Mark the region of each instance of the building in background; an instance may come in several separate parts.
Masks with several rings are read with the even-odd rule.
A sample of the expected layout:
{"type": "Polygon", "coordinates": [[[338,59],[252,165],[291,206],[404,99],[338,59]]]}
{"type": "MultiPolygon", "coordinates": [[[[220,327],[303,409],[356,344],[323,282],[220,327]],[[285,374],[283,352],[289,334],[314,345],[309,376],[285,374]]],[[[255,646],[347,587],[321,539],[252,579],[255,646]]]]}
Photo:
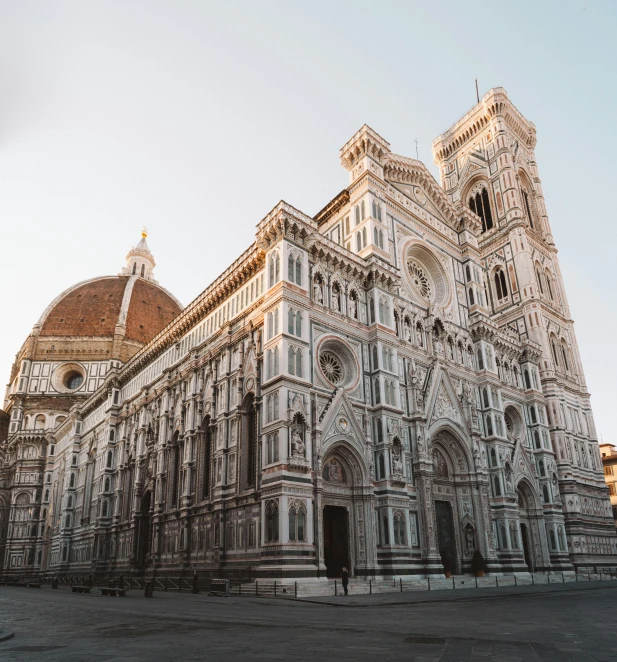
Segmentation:
{"type": "Polygon", "coordinates": [[[495,88],[432,145],[441,178],[441,186],[420,161],[392,153],[389,143],[365,124],[339,151],[350,184],[313,217],[281,201],[257,226],[254,243],[185,309],[151,280],[153,260],[144,242],[131,252],[123,275],[75,286],[52,303],[17,356],[7,394],[8,433],[1,446],[0,483],[4,572],[94,573],[177,572],[193,567],[218,573],[252,568],[253,576],[338,576],[344,565],[356,576],[441,572],[443,555],[449,555],[457,572],[468,570],[475,549],[482,551],[492,572],[560,571],[617,565],[617,544],[587,389],[535,160],[536,131],[509,100],[503,88],[495,88]]]}
{"type": "Polygon", "coordinates": [[[611,444],[600,443],[600,449],[605,479],[608,488],[609,494],[615,526],[617,529],[617,447],[611,444]]]}

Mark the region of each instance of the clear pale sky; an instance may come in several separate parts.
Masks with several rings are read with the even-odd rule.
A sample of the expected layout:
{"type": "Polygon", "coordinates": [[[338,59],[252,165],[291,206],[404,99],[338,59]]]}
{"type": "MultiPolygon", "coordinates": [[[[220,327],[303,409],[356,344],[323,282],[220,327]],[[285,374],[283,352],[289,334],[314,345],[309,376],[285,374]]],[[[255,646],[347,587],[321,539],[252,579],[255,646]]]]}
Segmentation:
{"type": "Polygon", "coordinates": [[[0,7],[0,370],[5,384],[15,354],[47,304],[66,287],[87,278],[118,273],[143,224],[149,228],[149,245],[157,261],[156,278],[187,305],[253,241],[256,223],[282,198],[312,216],[348,183],[338,160],[338,149],[366,122],[388,140],[396,153],[415,157],[415,139],[419,140],[419,156],[437,177],[430,150],[431,141],[475,105],[474,78],[478,76],[481,96],[491,87],[503,86],[518,109],[538,127],[537,160],[593,404],[598,433],[616,443],[617,373],[615,267],[617,260],[613,173],[616,143],[617,2],[576,2],[348,2],[343,0],[289,2],[121,1],[88,2],[4,0],[0,7]]]}

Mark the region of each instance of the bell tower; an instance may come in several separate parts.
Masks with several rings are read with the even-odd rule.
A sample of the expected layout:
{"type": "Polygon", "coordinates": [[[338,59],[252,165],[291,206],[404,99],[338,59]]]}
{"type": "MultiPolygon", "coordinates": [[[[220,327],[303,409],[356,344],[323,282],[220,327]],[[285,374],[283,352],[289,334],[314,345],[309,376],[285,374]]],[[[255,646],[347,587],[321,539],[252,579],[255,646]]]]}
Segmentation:
{"type": "Polygon", "coordinates": [[[439,167],[442,187],[452,204],[469,209],[479,217],[482,227],[478,240],[484,273],[484,284],[492,320],[498,326],[540,346],[539,375],[545,406],[540,408],[540,416],[546,414],[555,466],[554,483],[558,483],[567,524],[578,562],[583,562],[588,536],[607,526],[607,520],[602,517],[591,526],[585,523],[578,504],[601,496],[605,489],[595,427],[581,361],[545,203],[535,155],[536,129],[511,102],[503,88],[493,88],[463,117],[433,142],[434,163],[439,167]]]}

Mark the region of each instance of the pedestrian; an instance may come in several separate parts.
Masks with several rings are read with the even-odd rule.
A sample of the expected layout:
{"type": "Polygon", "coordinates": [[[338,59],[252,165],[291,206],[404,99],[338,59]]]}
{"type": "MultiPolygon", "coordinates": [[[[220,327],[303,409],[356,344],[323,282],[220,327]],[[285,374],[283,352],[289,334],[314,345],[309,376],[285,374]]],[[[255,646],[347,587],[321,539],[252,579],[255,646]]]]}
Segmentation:
{"type": "Polygon", "coordinates": [[[344,593],[347,597],[348,593],[348,587],[349,573],[346,567],[344,567],[343,566],[341,575],[343,590],[344,588],[344,593]]]}

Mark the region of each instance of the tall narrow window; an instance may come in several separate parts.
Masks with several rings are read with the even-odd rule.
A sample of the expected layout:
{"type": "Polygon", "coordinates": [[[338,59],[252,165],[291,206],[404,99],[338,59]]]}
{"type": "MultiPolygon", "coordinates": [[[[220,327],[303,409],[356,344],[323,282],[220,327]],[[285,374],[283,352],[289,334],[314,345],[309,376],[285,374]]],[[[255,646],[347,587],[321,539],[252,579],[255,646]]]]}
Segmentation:
{"type": "Polygon", "coordinates": [[[494,278],[496,293],[498,300],[501,300],[507,297],[508,293],[506,281],[504,271],[499,269],[495,271],[494,278]]]}
{"type": "Polygon", "coordinates": [[[528,194],[526,190],[522,188],[522,192],[524,203],[525,209],[529,222],[530,225],[532,229],[534,228],[533,219],[531,212],[528,194]]]}
{"type": "Polygon", "coordinates": [[[295,281],[298,286],[302,286],[302,265],[301,260],[299,257],[296,259],[295,266],[295,281]]]}
{"type": "Polygon", "coordinates": [[[299,337],[303,336],[302,335],[302,317],[300,311],[298,311],[297,313],[296,311],[295,322],[295,335],[299,337]]]}
{"type": "Polygon", "coordinates": [[[294,334],[295,330],[295,313],[291,307],[288,311],[288,333],[293,334],[294,334]]]}
{"type": "Polygon", "coordinates": [[[361,220],[364,220],[366,217],[366,211],[365,202],[366,201],[362,200],[361,205],[361,220]]]}
{"type": "Polygon", "coordinates": [[[290,375],[295,375],[295,350],[291,345],[288,349],[288,371],[290,375]]]}
{"type": "Polygon", "coordinates": [[[288,257],[288,278],[291,283],[295,282],[295,262],[294,258],[292,254],[291,253],[288,257]]]}
{"type": "Polygon", "coordinates": [[[482,188],[482,191],[477,193],[469,199],[469,206],[471,210],[479,216],[482,222],[482,232],[485,232],[493,227],[493,220],[489,200],[487,188],[482,188]]]}
{"type": "Polygon", "coordinates": [[[296,354],[296,376],[301,378],[303,377],[302,358],[302,351],[301,349],[297,349],[296,354]]]}
{"type": "Polygon", "coordinates": [[[206,499],[209,497],[210,489],[210,475],[211,453],[211,441],[210,416],[203,419],[202,428],[202,437],[203,441],[202,460],[202,498],[206,499]]]}
{"type": "Polygon", "coordinates": [[[355,224],[356,226],[359,225],[360,221],[360,210],[358,205],[356,205],[355,208],[355,224]]]}

